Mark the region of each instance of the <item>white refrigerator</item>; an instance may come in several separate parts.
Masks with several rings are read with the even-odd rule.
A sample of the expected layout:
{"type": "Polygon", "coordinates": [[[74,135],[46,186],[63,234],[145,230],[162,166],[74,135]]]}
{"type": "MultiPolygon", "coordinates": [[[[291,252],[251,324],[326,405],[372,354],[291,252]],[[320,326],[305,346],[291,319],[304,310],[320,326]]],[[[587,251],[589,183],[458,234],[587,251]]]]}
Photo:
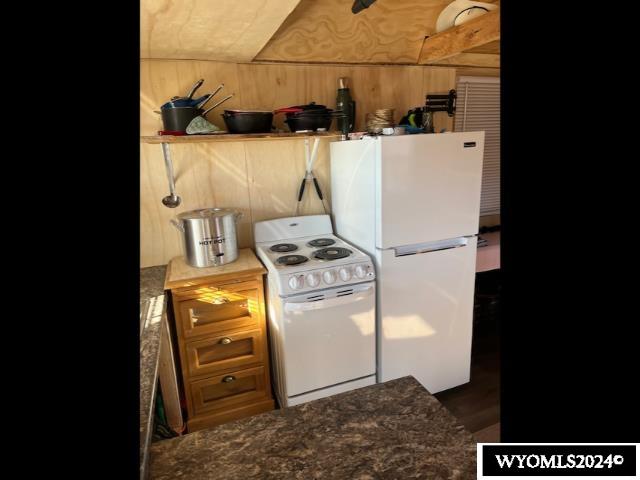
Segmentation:
{"type": "Polygon", "coordinates": [[[469,382],[477,237],[479,218],[484,132],[453,133],[374,137],[331,143],[331,199],[336,234],[359,247],[374,258],[377,282],[376,325],[377,347],[377,381],[382,382],[412,374],[429,392],[434,393],[469,382]]]}

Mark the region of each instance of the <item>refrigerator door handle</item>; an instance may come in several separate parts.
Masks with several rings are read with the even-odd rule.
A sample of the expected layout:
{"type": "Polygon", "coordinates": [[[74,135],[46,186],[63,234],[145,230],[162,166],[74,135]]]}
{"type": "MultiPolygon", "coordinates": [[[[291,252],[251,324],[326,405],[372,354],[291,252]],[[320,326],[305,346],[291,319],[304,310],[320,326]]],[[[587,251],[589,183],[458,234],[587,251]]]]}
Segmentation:
{"type": "Polygon", "coordinates": [[[456,238],[438,241],[402,246],[393,248],[395,252],[396,257],[419,254],[427,253],[451,249],[468,246],[468,237],[458,237],[456,238]]]}

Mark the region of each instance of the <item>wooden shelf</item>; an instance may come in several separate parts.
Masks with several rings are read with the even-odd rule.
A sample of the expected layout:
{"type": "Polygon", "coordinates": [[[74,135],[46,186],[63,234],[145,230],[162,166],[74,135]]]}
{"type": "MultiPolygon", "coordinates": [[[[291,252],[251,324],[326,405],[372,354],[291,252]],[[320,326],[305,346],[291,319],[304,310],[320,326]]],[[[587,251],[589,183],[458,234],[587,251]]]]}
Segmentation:
{"type": "Polygon", "coordinates": [[[141,136],[141,142],[150,144],[173,143],[193,143],[216,142],[242,141],[259,140],[273,140],[299,138],[314,137],[340,137],[342,132],[333,131],[329,132],[290,133],[292,132],[278,133],[240,134],[222,134],[171,136],[169,135],[141,136]]]}

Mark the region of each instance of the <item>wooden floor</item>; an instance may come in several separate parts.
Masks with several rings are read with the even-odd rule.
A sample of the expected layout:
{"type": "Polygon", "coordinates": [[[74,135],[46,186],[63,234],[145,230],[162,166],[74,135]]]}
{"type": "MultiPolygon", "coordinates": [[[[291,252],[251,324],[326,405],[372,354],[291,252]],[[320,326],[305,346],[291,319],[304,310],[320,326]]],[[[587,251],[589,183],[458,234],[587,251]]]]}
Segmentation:
{"type": "Polygon", "coordinates": [[[436,398],[477,438],[478,442],[499,442],[500,401],[499,392],[499,367],[500,363],[498,335],[494,328],[485,332],[479,329],[474,332],[471,366],[471,379],[469,383],[435,394],[436,398]]]}

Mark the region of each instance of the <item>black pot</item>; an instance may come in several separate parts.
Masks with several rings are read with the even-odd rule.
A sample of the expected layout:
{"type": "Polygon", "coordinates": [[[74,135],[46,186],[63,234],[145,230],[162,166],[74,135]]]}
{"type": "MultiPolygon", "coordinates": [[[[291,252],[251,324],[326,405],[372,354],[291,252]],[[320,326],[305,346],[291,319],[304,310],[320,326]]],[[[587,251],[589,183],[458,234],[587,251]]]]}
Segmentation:
{"type": "Polygon", "coordinates": [[[174,108],[165,108],[161,110],[162,121],[164,130],[177,131],[185,132],[187,127],[192,119],[202,114],[203,110],[193,107],[176,107],[174,108]]]}
{"type": "Polygon", "coordinates": [[[244,115],[251,114],[249,115],[260,114],[265,114],[272,113],[272,112],[264,110],[224,110],[224,114],[227,115],[231,116],[240,115],[244,115]]]}
{"type": "Polygon", "coordinates": [[[330,114],[327,113],[323,114],[313,114],[309,115],[301,114],[295,114],[287,117],[285,121],[292,132],[303,130],[311,130],[315,131],[320,128],[328,130],[331,124],[333,116],[330,114]]]}
{"type": "Polygon", "coordinates": [[[248,133],[267,133],[271,132],[273,120],[273,112],[257,112],[253,113],[247,112],[232,115],[226,114],[222,114],[226,126],[229,133],[247,134],[248,133]]]}

